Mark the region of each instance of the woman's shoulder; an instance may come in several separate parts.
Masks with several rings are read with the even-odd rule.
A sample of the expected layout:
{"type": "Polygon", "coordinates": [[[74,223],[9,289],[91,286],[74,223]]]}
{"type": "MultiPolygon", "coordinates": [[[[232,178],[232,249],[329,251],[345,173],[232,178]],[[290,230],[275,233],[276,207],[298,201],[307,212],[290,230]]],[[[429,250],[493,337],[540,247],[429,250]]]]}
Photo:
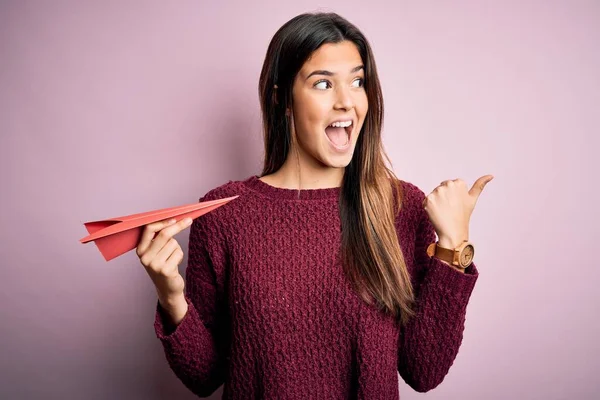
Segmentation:
{"type": "Polygon", "coordinates": [[[240,196],[224,204],[205,214],[198,219],[198,223],[207,229],[215,229],[221,231],[226,231],[232,228],[240,218],[240,216],[247,207],[243,203],[247,189],[244,182],[250,178],[242,180],[230,180],[208,190],[199,199],[200,202],[204,202],[237,196],[240,196]]]}
{"type": "Polygon", "coordinates": [[[256,181],[257,175],[252,175],[240,180],[230,180],[208,190],[205,194],[200,197],[199,201],[202,202],[217,200],[237,196],[239,196],[205,215],[211,215],[211,219],[217,218],[223,220],[232,219],[236,220],[250,207],[252,196],[248,196],[252,193],[249,182],[256,181]]]}
{"type": "Polygon", "coordinates": [[[398,180],[402,188],[403,193],[405,194],[406,200],[412,202],[417,201],[421,198],[421,203],[425,197],[425,193],[420,187],[413,183],[405,180],[399,179],[398,180]]]}
{"type": "Polygon", "coordinates": [[[208,201],[217,200],[222,198],[235,196],[241,194],[245,189],[243,184],[245,180],[229,180],[229,181],[218,186],[208,190],[204,195],[200,197],[200,201],[208,201]]]}
{"type": "MultiPolygon", "coordinates": [[[[395,185],[399,186],[403,206],[408,205],[418,204],[422,203],[424,198],[425,198],[425,194],[421,188],[414,183],[403,179],[398,178],[394,178],[392,181],[395,185]]],[[[394,195],[396,196],[396,191],[394,191],[394,195]]]]}
{"type": "Polygon", "coordinates": [[[400,185],[401,191],[401,211],[399,217],[402,215],[402,219],[410,221],[412,223],[417,223],[422,218],[423,208],[423,202],[425,198],[425,193],[417,184],[403,179],[397,179],[397,183],[400,185]]]}

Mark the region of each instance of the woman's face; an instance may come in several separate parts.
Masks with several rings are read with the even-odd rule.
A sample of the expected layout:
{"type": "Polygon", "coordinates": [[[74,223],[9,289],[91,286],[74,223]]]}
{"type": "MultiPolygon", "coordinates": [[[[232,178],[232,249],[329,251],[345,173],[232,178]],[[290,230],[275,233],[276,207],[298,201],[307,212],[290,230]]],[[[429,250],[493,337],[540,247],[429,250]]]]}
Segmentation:
{"type": "Polygon", "coordinates": [[[364,86],[364,70],[362,60],[355,44],[349,41],[325,44],[315,51],[302,67],[295,79],[292,92],[293,102],[293,118],[294,124],[292,133],[296,132],[300,156],[305,161],[320,167],[344,168],[349,164],[368,109],[368,101],[364,86]],[[335,122],[340,122],[339,126],[331,126],[335,122]]]}

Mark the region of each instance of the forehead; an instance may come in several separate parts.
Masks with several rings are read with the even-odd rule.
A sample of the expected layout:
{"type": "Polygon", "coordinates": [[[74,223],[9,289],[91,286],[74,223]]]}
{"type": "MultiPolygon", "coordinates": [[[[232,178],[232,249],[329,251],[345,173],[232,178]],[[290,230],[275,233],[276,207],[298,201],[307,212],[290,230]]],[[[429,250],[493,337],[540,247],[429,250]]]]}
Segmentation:
{"type": "Polygon", "coordinates": [[[349,41],[343,41],[338,43],[328,43],[324,44],[315,51],[312,54],[302,67],[299,73],[305,77],[315,70],[327,70],[336,73],[345,74],[349,73],[352,68],[362,64],[362,60],[358,49],[354,43],[349,41]]]}

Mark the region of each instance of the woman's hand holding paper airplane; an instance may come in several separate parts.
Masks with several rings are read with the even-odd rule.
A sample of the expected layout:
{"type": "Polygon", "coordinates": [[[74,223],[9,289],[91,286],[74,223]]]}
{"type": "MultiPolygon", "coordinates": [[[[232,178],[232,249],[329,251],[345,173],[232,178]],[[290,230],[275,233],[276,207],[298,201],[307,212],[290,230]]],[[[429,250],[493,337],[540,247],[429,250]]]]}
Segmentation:
{"type": "Polygon", "coordinates": [[[240,196],[236,195],[231,197],[182,205],[177,207],[166,208],[102,220],[91,221],[84,223],[89,235],[79,240],[82,244],[94,241],[107,262],[137,247],[136,253],[156,287],[160,305],[170,316],[173,323],[177,326],[187,313],[188,307],[184,293],[184,278],[179,274],[178,265],[183,261],[183,251],[173,236],[191,225],[193,220],[226,204],[240,196]]]}
{"type": "Polygon", "coordinates": [[[182,262],[184,254],[179,243],[172,237],[191,225],[192,218],[185,218],[175,224],[175,219],[160,221],[146,225],[143,231],[141,239],[137,247],[136,252],[142,264],[155,285],[160,303],[164,310],[168,312],[175,326],[179,324],[187,312],[187,304],[184,297],[184,280],[179,272],[178,265],[182,262]]]}

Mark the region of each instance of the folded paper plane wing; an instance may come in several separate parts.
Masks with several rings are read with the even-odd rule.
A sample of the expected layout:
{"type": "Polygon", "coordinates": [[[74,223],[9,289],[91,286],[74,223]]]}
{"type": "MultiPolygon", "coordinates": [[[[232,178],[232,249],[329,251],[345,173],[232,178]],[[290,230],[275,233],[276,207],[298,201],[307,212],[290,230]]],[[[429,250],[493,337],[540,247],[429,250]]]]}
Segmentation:
{"type": "Polygon", "coordinates": [[[94,221],[83,223],[89,234],[89,235],[79,240],[82,243],[87,243],[93,240],[107,262],[108,261],[125,253],[137,247],[145,225],[156,222],[172,218],[179,221],[187,217],[194,219],[218,208],[239,196],[225,198],[216,200],[195,203],[171,208],[167,208],[125,216],[112,218],[104,220],[94,221]]]}

